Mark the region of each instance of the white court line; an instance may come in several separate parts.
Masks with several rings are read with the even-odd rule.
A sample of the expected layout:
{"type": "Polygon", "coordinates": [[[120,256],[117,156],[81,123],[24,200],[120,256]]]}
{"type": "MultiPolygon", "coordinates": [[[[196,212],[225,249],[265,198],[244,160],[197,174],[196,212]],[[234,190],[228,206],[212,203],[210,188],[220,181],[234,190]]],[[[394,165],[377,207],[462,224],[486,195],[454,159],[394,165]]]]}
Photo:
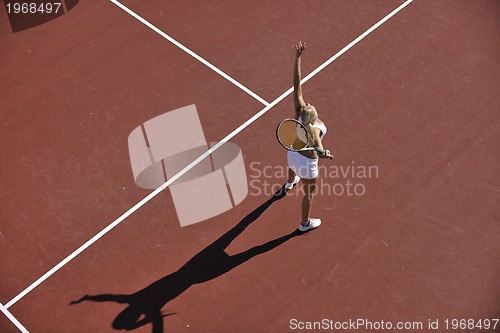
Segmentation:
{"type": "Polygon", "coordinates": [[[212,64],[174,39],[152,24],[116,0],[109,0],[113,3],[133,17],[167,40],[187,53],[232,83],[241,89],[264,105],[268,107],[269,103],[249,89],[234,79],[212,64]]]}
{"type": "Polygon", "coordinates": [[[371,27],[355,39],[336,54],[326,61],[303,79],[302,78],[301,83],[305,83],[319,72],[344,53],[351,48],[361,40],[380,26],[400,11],[410,4],[414,0],[408,0],[394,10],[371,27]]]}
{"type": "MultiPolygon", "coordinates": [[[[231,139],[285,98],[293,92],[293,87],[291,87],[267,106],[229,134],[213,147],[205,152],[161,186],[143,199],[109,225],[85,243],[24,290],[5,305],[2,309],[2,311],[6,310],[39,285],[90,246],[116,226],[136,211],[175,181],[182,176],[208,156],[218,149],[225,143],[231,139]]],[[[414,0],[408,0],[382,19],[337,53],[326,61],[307,76],[300,82],[304,83],[309,80],[336,59],[385,22],[404,8],[414,0]]]]}
{"type": "Polygon", "coordinates": [[[22,332],[25,333],[29,333],[29,331],[10,313],[4,305],[0,303],[0,311],[4,313],[7,318],[22,332]]]}

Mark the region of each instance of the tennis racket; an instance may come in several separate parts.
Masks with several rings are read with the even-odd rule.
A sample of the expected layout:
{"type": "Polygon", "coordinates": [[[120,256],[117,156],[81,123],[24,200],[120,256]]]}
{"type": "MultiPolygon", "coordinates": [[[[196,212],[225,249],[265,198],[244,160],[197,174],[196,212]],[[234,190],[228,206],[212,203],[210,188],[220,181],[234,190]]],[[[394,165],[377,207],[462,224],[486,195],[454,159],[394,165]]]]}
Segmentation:
{"type": "Polygon", "coordinates": [[[295,119],[288,118],[282,121],[281,121],[276,130],[276,136],[278,141],[285,149],[296,152],[303,151],[315,150],[321,158],[326,157],[330,159],[334,158],[331,154],[327,154],[327,152],[317,147],[306,128],[304,125],[295,119]]]}

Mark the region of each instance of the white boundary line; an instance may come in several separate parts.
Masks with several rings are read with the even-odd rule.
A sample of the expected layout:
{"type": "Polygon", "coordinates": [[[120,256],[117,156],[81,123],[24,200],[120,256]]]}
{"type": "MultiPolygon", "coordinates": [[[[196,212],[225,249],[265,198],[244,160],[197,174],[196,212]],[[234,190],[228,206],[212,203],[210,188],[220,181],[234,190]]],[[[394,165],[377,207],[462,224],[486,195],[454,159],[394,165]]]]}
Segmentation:
{"type": "Polygon", "coordinates": [[[167,40],[187,53],[211,69],[241,89],[267,107],[269,103],[249,89],[240,83],[206,60],[170,36],[168,35],[158,28],[116,0],[110,0],[110,1],[133,17],[167,40]]]}
{"type": "Polygon", "coordinates": [[[335,60],[365,37],[403,9],[414,0],[407,0],[402,4],[375,24],[355,39],[336,54],[326,61],[307,76],[301,80],[301,83],[304,83],[314,76],[335,60]]]}
{"type": "MultiPolygon", "coordinates": [[[[245,122],[229,134],[213,147],[205,152],[161,186],[139,202],[85,243],[25,289],[5,305],[0,308],[7,316],[11,321],[16,322],[22,327],[22,325],[6,310],[9,308],[65,265],[77,256],[141,207],[207,157],[228,141],[238,134],[293,92],[293,87],[291,87],[271,103],[267,103],[266,107],[245,122]]],[[[414,0],[408,0],[390,13],[329,59],[304,78],[301,82],[305,83],[314,76],[373,31],[404,8],[414,0]]],[[[115,0],[109,0],[115,3],[115,0]]],[[[161,31],[157,33],[163,34],[161,31]]]]}
{"type": "Polygon", "coordinates": [[[0,312],[1,310],[10,321],[23,333],[29,333],[29,332],[7,309],[4,305],[0,303],[0,312]]]}

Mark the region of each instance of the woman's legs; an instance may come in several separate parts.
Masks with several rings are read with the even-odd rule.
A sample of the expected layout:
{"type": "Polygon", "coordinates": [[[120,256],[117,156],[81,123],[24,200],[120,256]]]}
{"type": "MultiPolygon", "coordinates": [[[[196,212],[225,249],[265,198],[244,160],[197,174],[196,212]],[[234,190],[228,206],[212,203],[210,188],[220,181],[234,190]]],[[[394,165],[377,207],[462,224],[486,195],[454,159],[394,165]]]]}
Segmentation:
{"type": "Polygon", "coordinates": [[[300,179],[293,170],[289,168],[288,171],[288,178],[286,183],[284,186],[284,187],[286,190],[290,190],[297,184],[300,179]]]}
{"type": "Polygon", "coordinates": [[[315,179],[303,179],[305,195],[302,201],[302,218],[301,225],[306,226],[309,222],[310,217],[310,213],[312,206],[314,194],[315,190],[316,192],[317,178],[313,178],[315,179]]]}
{"type": "Polygon", "coordinates": [[[288,180],[284,187],[286,190],[290,190],[300,179],[293,170],[297,171],[297,173],[301,174],[304,186],[305,193],[302,203],[302,214],[301,223],[298,229],[303,232],[318,227],[321,223],[321,219],[311,218],[310,213],[312,206],[314,194],[317,186],[318,168],[318,160],[309,159],[295,152],[288,152],[287,158],[289,167],[288,174],[288,180]]]}

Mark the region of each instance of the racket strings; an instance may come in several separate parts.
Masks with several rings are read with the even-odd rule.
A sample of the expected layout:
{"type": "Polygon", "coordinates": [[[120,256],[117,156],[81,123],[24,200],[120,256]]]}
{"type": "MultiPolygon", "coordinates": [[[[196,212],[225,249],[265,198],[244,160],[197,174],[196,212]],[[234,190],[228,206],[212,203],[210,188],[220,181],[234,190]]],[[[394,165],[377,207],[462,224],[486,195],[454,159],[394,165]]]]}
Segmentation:
{"type": "Polygon", "coordinates": [[[307,147],[309,143],[308,139],[308,135],[305,128],[298,123],[292,120],[282,122],[279,127],[277,133],[278,138],[283,145],[287,147],[292,149],[297,150],[303,149],[307,147]]]}

